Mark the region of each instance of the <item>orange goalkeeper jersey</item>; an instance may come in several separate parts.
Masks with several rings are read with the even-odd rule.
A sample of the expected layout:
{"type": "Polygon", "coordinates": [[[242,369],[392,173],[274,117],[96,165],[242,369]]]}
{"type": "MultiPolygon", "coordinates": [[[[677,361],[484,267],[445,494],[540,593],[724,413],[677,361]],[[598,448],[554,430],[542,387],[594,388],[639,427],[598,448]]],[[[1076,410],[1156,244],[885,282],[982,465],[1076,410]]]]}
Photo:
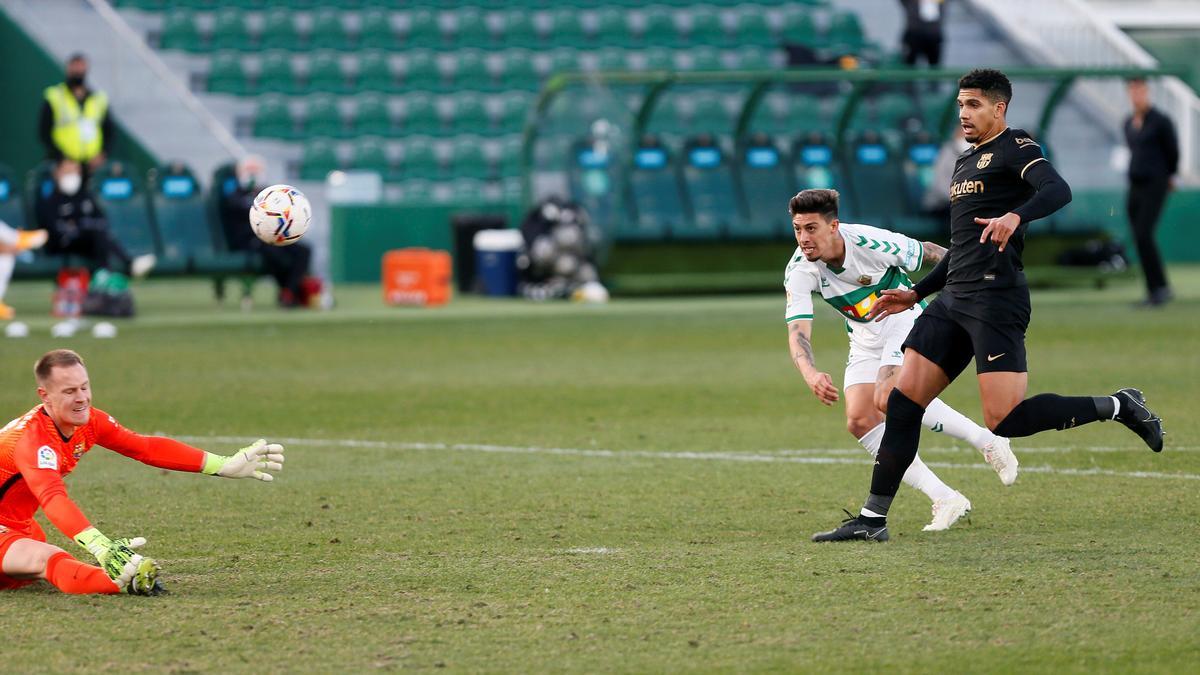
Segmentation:
{"type": "Polygon", "coordinates": [[[67,495],[63,477],[73,471],[81,458],[96,444],[152,466],[179,471],[199,472],[204,465],[205,452],[171,439],[140,435],[121,426],[113,417],[92,407],[88,423],[77,428],[69,438],[64,438],[41,404],[0,429],[0,526],[16,530],[28,530],[35,513],[40,506],[50,521],[69,538],[90,527],[88,519],[67,495]]]}

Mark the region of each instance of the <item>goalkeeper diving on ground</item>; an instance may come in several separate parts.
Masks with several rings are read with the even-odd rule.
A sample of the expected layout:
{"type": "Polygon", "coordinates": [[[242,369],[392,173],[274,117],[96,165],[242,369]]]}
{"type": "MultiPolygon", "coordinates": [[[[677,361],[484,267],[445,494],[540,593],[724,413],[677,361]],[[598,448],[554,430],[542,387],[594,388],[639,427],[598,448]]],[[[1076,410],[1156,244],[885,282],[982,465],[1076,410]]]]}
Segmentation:
{"type": "Polygon", "coordinates": [[[0,429],[0,590],[15,589],[44,579],[65,593],[154,595],[162,592],[157,562],[135,551],[147,541],[141,537],[111,539],[94,527],[68,495],[63,480],[94,445],[99,445],[151,466],[178,471],[208,474],[228,478],[252,478],[270,482],[284,461],[283,446],[260,440],[230,456],[215,455],[168,438],[141,435],[121,426],[111,415],[92,407],[92,391],[86,367],[77,353],[66,349],[51,351],[42,356],[34,367],[41,404],[0,429]],[[50,522],[94,557],[99,566],[89,565],[50,543],[33,516],[40,507],[50,522]]]}

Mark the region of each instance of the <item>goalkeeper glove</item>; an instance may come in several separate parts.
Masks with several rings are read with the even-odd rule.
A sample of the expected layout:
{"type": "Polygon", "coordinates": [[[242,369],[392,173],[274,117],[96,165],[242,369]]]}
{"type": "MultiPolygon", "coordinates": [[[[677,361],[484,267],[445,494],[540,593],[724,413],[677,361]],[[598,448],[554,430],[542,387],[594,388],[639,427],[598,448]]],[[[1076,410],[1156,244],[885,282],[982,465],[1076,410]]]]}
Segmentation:
{"type": "Polygon", "coordinates": [[[269,444],[263,439],[259,439],[249,446],[241,449],[231,456],[221,456],[206,452],[206,459],[202,473],[229,478],[242,478],[251,477],[264,481],[271,481],[275,477],[267,471],[281,471],[284,458],[284,447],[279,444],[269,444]]]}
{"type": "Polygon", "coordinates": [[[145,544],[147,539],[140,537],[112,540],[92,526],[75,535],[74,540],[93,555],[107,575],[123,589],[132,574],[132,570],[127,570],[128,565],[134,570],[142,563],[142,556],[132,550],[145,544]],[[120,582],[125,575],[124,584],[120,582]]]}

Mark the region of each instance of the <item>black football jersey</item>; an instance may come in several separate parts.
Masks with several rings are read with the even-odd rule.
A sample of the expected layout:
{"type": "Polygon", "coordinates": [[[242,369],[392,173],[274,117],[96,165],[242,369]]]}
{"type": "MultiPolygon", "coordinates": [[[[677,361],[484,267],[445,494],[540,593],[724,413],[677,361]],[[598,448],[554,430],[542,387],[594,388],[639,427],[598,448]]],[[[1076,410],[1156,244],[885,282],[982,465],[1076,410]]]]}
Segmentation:
{"type": "Polygon", "coordinates": [[[1028,223],[1023,221],[1008,241],[1002,253],[993,242],[978,243],[985,226],[976,223],[975,218],[997,218],[1020,207],[1035,194],[1035,189],[1024,180],[1026,171],[1035,164],[1046,161],[1041,148],[1025,130],[1007,128],[997,136],[977,147],[970,148],[957,159],[950,189],[951,237],[948,274],[946,284],[947,290],[971,290],[983,288],[1003,288],[1026,285],[1021,257],[1028,223]]]}

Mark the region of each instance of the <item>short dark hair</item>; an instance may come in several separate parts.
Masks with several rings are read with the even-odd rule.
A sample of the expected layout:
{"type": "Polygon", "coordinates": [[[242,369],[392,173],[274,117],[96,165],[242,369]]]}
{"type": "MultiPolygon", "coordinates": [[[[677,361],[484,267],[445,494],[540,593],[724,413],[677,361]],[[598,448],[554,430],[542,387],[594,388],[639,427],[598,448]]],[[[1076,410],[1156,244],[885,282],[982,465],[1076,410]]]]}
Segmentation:
{"type": "Polygon", "coordinates": [[[69,367],[75,365],[84,365],[81,357],[74,351],[67,349],[58,349],[46,353],[36,362],[34,370],[38,384],[44,384],[49,378],[54,367],[69,367]]]}
{"type": "Polygon", "coordinates": [[[980,89],[986,97],[994,103],[1001,101],[1009,103],[1012,97],[1012,86],[1010,81],[1004,73],[995,69],[979,68],[969,72],[960,79],[958,85],[960,89],[980,89]]]}
{"type": "Polygon", "coordinates": [[[827,220],[832,220],[838,218],[839,193],[832,189],[805,189],[793,196],[789,202],[789,210],[792,216],[805,213],[817,213],[827,220]]]}
{"type": "Polygon", "coordinates": [[[87,57],[84,53],[80,52],[76,52],[71,54],[68,58],[66,62],[69,63],[80,61],[88,61],[87,57]]]}

